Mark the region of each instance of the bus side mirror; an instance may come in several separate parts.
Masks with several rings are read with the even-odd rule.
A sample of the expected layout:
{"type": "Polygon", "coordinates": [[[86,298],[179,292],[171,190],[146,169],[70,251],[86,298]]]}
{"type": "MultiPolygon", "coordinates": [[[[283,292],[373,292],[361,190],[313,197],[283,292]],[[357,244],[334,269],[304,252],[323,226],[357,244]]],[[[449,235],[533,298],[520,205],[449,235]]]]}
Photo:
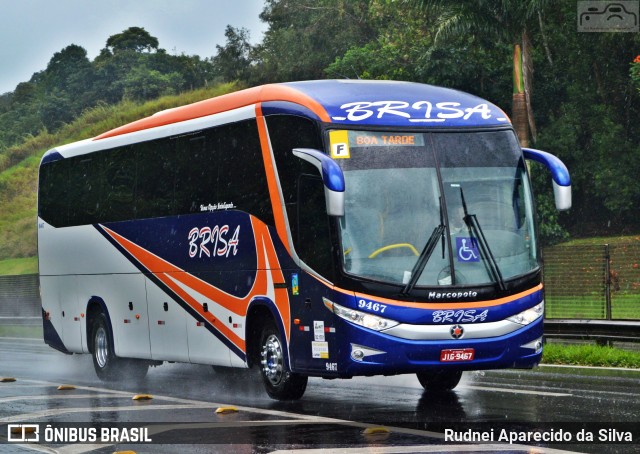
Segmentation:
{"type": "Polygon", "coordinates": [[[552,154],[537,149],[522,148],[525,159],[532,160],[543,164],[549,169],[552,175],[555,203],[557,210],[567,210],[571,208],[572,202],[571,182],[568,170],[562,161],[552,154]]]}
{"type": "Polygon", "coordinates": [[[293,150],[293,154],[299,158],[309,162],[317,168],[322,177],[324,188],[327,214],[330,216],[344,216],[344,199],[345,183],[343,171],[336,162],[327,155],[318,150],[305,148],[297,148],[293,150]]]}

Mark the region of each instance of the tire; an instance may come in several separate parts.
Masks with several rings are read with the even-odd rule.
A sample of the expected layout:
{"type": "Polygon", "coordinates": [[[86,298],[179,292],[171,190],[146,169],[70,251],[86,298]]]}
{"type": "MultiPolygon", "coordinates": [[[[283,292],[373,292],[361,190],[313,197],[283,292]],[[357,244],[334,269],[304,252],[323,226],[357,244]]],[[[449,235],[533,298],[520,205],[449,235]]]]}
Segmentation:
{"type": "Polygon", "coordinates": [[[92,352],[94,368],[98,377],[103,381],[130,380],[138,381],[144,379],[147,373],[149,365],[148,361],[132,359],[118,358],[113,351],[113,340],[110,333],[109,324],[104,313],[100,313],[96,317],[92,325],[93,352],[92,352]]]}
{"type": "Polygon", "coordinates": [[[459,383],[462,375],[462,371],[435,370],[437,371],[419,372],[416,374],[420,383],[425,390],[429,392],[450,391],[454,389],[459,383]]]}
{"type": "Polygon", "coordinates": [[[267,324],[263,329],[260,338],[260,373],[266,392],[272,399],[279,400],[297,400],[302,397],[306,389],[308,377],[290,372],[285,363],[283,345],[280,334],[276,327],[272,324],[267,324]]]}

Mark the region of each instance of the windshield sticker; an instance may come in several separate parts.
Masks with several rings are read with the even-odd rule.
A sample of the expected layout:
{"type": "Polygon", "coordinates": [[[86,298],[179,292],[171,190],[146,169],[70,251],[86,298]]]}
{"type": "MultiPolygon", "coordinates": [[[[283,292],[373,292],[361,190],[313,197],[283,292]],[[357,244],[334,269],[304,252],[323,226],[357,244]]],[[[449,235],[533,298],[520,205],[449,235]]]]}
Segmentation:
{"type": "Polygon", "coordinates": [[[456,237],[456,242],[457,258],[459,262],[480,262],[480,255],[478,249],[478,244],[476,239],[468,237],[456,237]]]}
{"type": "Polygon", "coordinates": [[[424,139],[422,134],[417,134],[378,132],[350,131],[349,134],[349,145],[352,147],[370,147],[411,146],[424,146],[424,139]]]}
{"type": "Polygon", "coordinates": [[[314,341],[320,341],[324,342],[325,340],[325,331],[324,322],[322,321],[314,321],[314,341]]]}
{"type": "Polygon", "coordinates": [[[349,142],[348,131],[342,130],[337,131],[330,131],[330,135],[331,157],[334,159],[349,159],[350,155],[349,142]]]}
{"type": "Polygon", "coordinates": [[[329,359],[329,351],[328,342],[316,341],[312,341],[312,358],[329,359]]]}

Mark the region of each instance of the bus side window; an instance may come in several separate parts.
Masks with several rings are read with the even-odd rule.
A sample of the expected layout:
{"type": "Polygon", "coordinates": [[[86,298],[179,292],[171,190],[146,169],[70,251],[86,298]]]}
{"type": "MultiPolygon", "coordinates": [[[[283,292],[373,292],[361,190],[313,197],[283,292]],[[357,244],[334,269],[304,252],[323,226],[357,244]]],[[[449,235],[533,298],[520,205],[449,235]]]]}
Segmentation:
{"type": "Polygon", "coordinates": [[[106,187],[103,194],[104,200],[104,205],[101,220],[103,222],[112,222],[126,220],[134,218],[135,212],[136,160],[134,149],[131,147],[122,147],[107,154],[104,167],[104,171],[106,187]]]}
{"type": "Polygon", "coordinates": [[[68,161],[63,159],[43,165],[40,170],[39,191],[39,216],[46,222],[55,227],[64,227],[68,225],[68,217],[67,188],[69,177],[68,171],[69,169],[68,161]]]}
{"type": "Polygon", "coordinates": [[[329,224],[329,218],[326,211],[323,181],[319,176],[303,174],[299,176],[298,193],[298,240],[296,244],[296,249],[300,258],[313,269],[328,279],[334,280],[331,250],[332,252],[329,224]]]}
{"type": "Polygon", "coordinates": [[[176,178],[175,189],[176,213],[181,214],[195,213],[207,210],[209,205],[213,205],[219,202],[218,189],[219,159],[216,147],[215,130],[210,130],[205,134],[200,133],[196,135],[177,138],[176,145],[177,149],[175,165],[176,178]]]}
{"type": "Polygon", "coordinates": [[[104,184],[103,165],[103,160],[99,153],[95,153],[97,154],[80,156],[69,160],[70,166],[68,198],[69,205],[69,225],[78,225],[91,224],[97,222],[102,214],[101,197],[104,184]]]}
{"type": "Polygon", "coordinates": [[[235,209],[243,211],[255,216],[267,225],[275,225],[268,185],[257,126],[255,120],[239,122],[217,128],[217,148],[219,152],[219,202],[233,204],[235,209]]]}
{"type": "Polygon", "coordinates": [[[137,146],[137,181],[136,204],[136,218],[147,218],[167,216],[174,214],[174,169],[175,151],[173,142],[163,141],[153,141],[143,143],[137,146]]]}

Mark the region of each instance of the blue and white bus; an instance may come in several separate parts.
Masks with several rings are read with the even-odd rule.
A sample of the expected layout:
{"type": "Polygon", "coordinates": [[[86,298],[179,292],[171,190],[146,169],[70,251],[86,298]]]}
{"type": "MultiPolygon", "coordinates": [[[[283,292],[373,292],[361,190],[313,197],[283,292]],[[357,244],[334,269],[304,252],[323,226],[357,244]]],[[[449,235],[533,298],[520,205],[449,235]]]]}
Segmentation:
{"type": "Polygon", "coordinates": [[[308,377],[345,378],[363,375],[415,374],[427,390],[454,389],[464,370],[534,367],[542,353],[544,291],[533,201],[525,158],[542,162],[551,170],[558,209],[569,209],[572,200],[567,168],[549,153],[520,147],[508,116],[489,102],[455,90],[407,82],[326,80],[264,85],[158,113],[91,139],[51,149],[42,158],[39,180],[38,233],[40,277],[45,342],[65,353],[90,353],[100,379],[143,378],[149,366],[171,361],[259,369],[268,395],[276,399],[298,399],[304,394],[308,377]]]}

